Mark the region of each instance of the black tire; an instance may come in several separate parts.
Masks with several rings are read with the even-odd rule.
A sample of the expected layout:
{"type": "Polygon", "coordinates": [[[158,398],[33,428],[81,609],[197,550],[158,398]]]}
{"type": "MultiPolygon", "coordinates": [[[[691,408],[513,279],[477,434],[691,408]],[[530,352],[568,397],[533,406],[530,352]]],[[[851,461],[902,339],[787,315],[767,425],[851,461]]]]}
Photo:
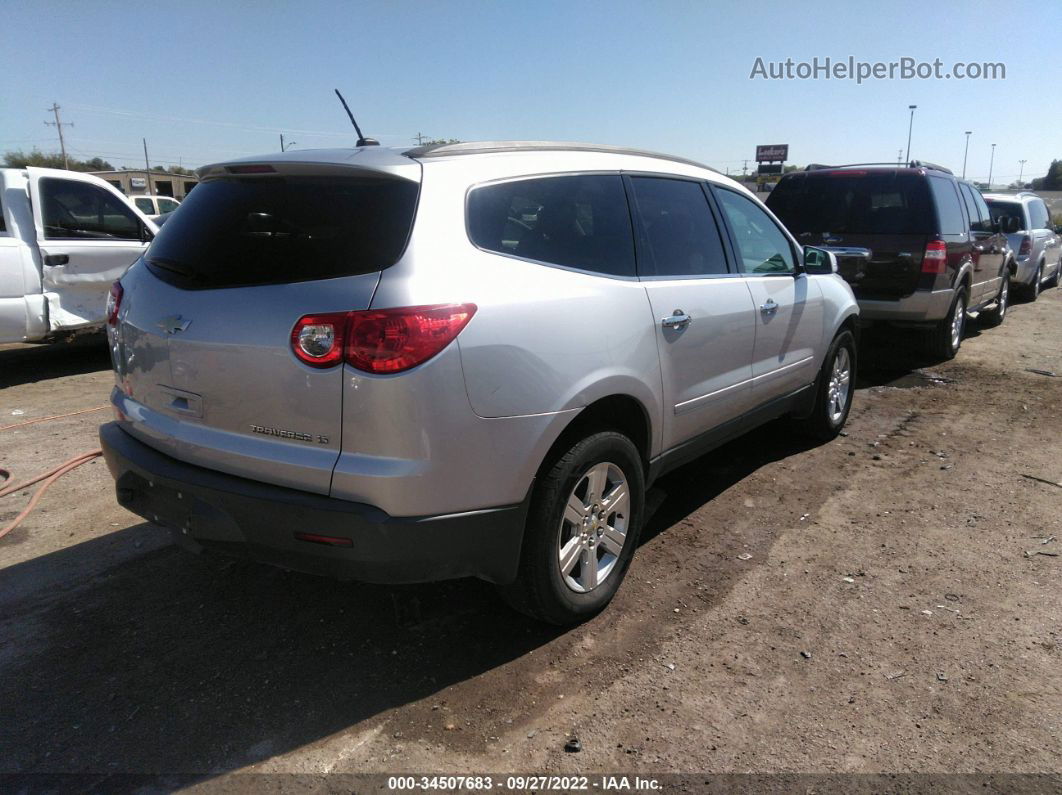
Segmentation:
{"type": "Polygon", "coordinates": [[[855,389],[857,358],[857,347],[853,333],[847,329],[839,332],[835,337],[826,355],[816,383],[816,395],[814,409],[808,417],[797,420],[797,427],[803,433],[822,442],[829,441],[836,437],[844,427],[850,412],[855,389]],[[846,392],[843,401],[843,408],[838,415],[836,411],[837,407],[833,400],[833,382],[834,367],[843,351],[848,355],[849,373],[846,392]]]}
{"type": "Polygon", "coordinates": [[[1060,281],[1060,277],[1062,277],[1062,263],[1061,261],[1051,278],[1047,281],[1046,286],[1050,288],[1055,288],[1059,286],[1060,281]]]}
{"type": "Polygon", "coordinates": [[[1027,302],[1035,302],[1039,297],[1042,287],[1041,283],[1043,275],[1043,263],[1038,264],[1036,272],[1031,283],[1025,286],[1023,290],[1024,297],[1027,302]]]}
{"type": "Polygon", "coordinates": [[[1009,270],[1005,270],[1003,276],[1003,280],[997,297],[995,309],[981,312],[980,319],[983,325],[990,327],[998,326],[1002,324],[1006,316],[1009,307],[1010,277],[1009,270]]]}
{"type": "Polygon", "coordinates": [[[957,293],[946,317],[930,330],[926,342],[927,352],[937,360],[949,360],[954,358],[960,348],[965,329],[967,301],[967,294],[965,288],[961,288],[957,293]],[[954,338],[953,327],[956,312],[960,312],[959,319],[960,326],[957,342],[954,338]]]}
{"type": "MultiPolygon", "coordinates": [[[[645,504],[645,478],[641,458],[636,447],[625,435],[612,431],[602,431],[581,439],[562,455],[536,483],[528,516],[517,579],[512,585],[498,586],[502,597],[515,609],[536,619],[562,626],[576,624],[591,618],[607,606],[620,586],[638,542],[645,504]],[[561,570],[560,552],[565,531],[579,528],[563,522],[570,497],[577,497],[591,468],[605,463],[618,467],[626,481],[629,498],[625,536],[621,548],[604,580],[590,591],[578,592],[569,585],[561,570]]],[[[593,554],[595,563],[609,554],[603,543],[580,554],[578,565],[571,572],[581,571],[585,554],[593,554]]],[[[606,521],[616,522],[615,517],[605,517],[606,521]]]]}

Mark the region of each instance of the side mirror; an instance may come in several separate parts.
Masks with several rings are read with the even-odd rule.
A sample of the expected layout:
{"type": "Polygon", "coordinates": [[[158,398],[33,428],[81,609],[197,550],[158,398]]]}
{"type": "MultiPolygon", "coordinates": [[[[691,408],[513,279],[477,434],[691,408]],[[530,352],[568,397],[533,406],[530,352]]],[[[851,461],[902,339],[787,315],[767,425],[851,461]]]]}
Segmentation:
{"type": "Polygon", "coordinates": [[[803,250],[803,271],[810,275],[825,275],[838,273],[839,269],[836,255],[832,252],[824,249],[806,245],[803,250]]]}
{"type": "Polygon", "coordinates": [[[1058,225],[1053,226],[1053,231],[1057,234],[1058,234],[1062,235],[1062,224],[1058,225]]]}
{"type": "Polygon", "coordinates": [[[154,234],[145,224],[141,224],[141,231],[140,238],[142,243],[147,243],[151,242],[154,238],[154,234]]]}

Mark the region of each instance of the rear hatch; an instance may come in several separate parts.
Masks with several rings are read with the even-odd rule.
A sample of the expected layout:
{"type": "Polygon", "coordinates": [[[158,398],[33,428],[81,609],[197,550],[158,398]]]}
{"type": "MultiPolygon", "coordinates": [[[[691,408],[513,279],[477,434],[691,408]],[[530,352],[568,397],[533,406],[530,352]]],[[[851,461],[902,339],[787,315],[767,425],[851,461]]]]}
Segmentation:
{"type": "Polygon", "coordinates": [[[908,296],[919,286],[923,253],[936,225],[925,177],[915,170],[880,170],[832,169],[790,175],[782,179],[767,199],[767,204],[802,244],[864,250],[838,253],[840,273],[851,286],[857,298],[891,300],[908,296]]]}
{"type": "Polygon", "coordinates": [[[205,177],[161,230],[142,260],[121,280],[124,290],[115,358],[130,431],[159,450],[187,462],[233,474],[324,494],[329,490],[332,469],[341,449],[343,368],[316,369],[299,361],[292,351],[291,334],[296,321],[303,315],[368,309],[382,270],[401,257],[412,225],[419,189],[420,165],[381,149],[356,163],[360,168],[288,160],[204,168],[205,177]],[[391,168],[373,168],[372,157],[380,164],[402,159],[391,168]]]}

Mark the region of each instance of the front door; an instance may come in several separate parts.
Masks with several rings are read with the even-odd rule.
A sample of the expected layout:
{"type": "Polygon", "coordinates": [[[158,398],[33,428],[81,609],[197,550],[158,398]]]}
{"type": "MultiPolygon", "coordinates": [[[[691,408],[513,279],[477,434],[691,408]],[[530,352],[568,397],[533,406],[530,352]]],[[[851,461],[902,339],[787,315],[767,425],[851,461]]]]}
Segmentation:
{"type": "Polygon", "coordinates": [[[131,207],[120,194],[95,179],[75,174],[44,169],[28,168],[36,234],[42,265],[42,285],[48,311],[50,332],[103,325],[108,289],[143,252],[154,227],[131,207]]]}
{"type": "Polygon", "coordinates": [[[755,325],[752,301],[744,279],[729,270],[719,227],[701,183],[691,180],[635,176],[628,180],[636,210],[640,277],[648,294],[656,326],[664,393],[663,440],[665,449],[674,447],[750,410],[752,404],[751,385],[755,325]]]}
{"type": "Polygon", "coordinates": [[[816,352],[821,349],[824,330],[824,311],[821,291],[816,282],[797,270],[795,247],[779,226],[757,202],[735,191],[715,186],[713,190],[729,229],[738,269],[744,275],[755,308],[756,330],[752,369],[755,403],[762,404],[813,383],[817,373],[816,352]]]}

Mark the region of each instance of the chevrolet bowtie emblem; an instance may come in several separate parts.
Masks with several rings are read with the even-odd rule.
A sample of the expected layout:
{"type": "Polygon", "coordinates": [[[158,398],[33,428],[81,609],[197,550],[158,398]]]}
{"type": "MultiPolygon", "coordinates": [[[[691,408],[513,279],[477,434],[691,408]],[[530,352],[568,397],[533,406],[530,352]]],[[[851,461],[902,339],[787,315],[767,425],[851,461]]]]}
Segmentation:
{"type": "Polygon", "coordinates": [[[184,320],[180,314],[164,318],[156,324],[166,334],[171,335],[187,329],[192,320],[184,320]]]}

